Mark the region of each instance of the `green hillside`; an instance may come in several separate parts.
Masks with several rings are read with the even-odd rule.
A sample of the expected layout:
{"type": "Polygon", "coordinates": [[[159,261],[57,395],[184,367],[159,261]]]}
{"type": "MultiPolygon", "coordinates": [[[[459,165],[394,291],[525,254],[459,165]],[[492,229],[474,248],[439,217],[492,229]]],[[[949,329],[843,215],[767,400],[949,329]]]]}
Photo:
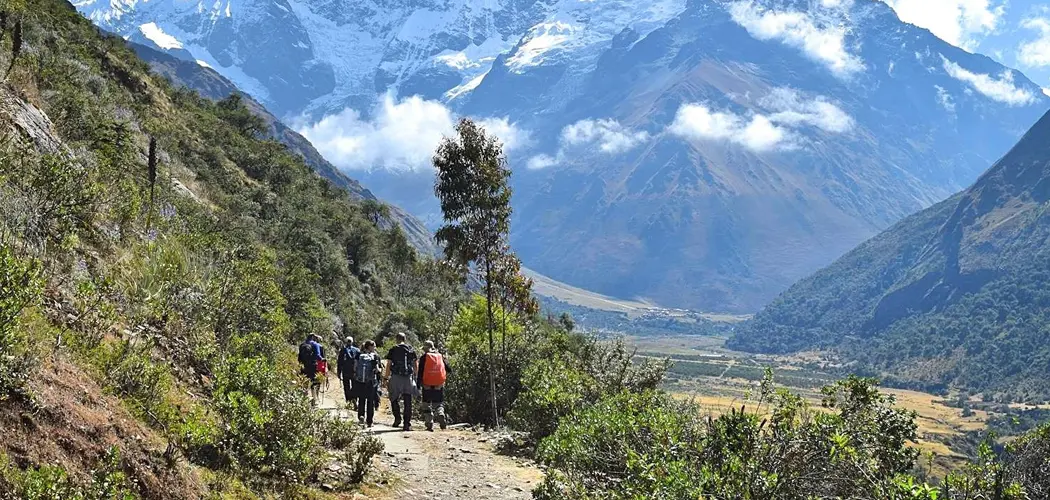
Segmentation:
{"type": "Polygon", "coordinates": [[[876,374],[892,382],[936,390],[952,387],[985,394],[990,398],[1032,401],[1050,398],[1046,378],[1050,373],[1050,218],[1050,115],[1043,117],[1008,154],[1003,157],[968,190],[908,218],[844,256],[829,267],[796,284],[756,316],[728,345],[738,349],[782,353],[816,349],[835,351],[849,370],[876,374]]]}
{"type": "Polygon", "coordinates": [[[104,35],[63,0],[1,1],[0,67],[13,66],[0,89],[0,434],[0,498],[204,498],[214,494],[239,498],[251,492],[284,498],[311,497],[322,480],[330,488],[351,488],[377,451],[375,441],[358,435],[355,428],[312,411],[296,374],[295,345],[309,332],[330,340],[348,333],[381,341],[401,330],[426,338],[447,325],[463,296],[461,279],[442,265],[416,253],[403,231],[373,203],[365,203],[313,171],[298,154],[270,138],[269,125],[237,98],[213,102],[155,76],[121,38],[104,35]]]}

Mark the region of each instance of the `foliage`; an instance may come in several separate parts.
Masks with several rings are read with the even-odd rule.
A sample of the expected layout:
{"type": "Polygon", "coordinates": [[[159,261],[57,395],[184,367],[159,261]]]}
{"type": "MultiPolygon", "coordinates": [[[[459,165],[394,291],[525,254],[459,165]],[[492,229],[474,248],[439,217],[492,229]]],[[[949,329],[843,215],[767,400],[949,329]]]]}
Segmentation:
{"type": "Polygon", "coordinates": [[[69,477],[67,471],[60,466],[48,465],[20,470],[7,461],[6,456],[0,455],[0,486],[6,491],[0,492],[0,498],[19,498],[25,500],[133,500],[137,497],[130,487],[128,477],[122,472],[119,450],[113,447],[100,460],[89,481],[85,484],[81,484],[69,477]]]}
{"type": "Polygon", "coordinates": [[[294,386],[290,377],[284,376],[264,357],[233,359],[220,368],[216,385],[214,406],[225,425],[218,438],[217,448],[233,469],[254,480],[271,480],[281,485],[302,484],[320,468],[316,452],[318,441],[314,429],[315,415],[305,394],[294,386]]]}
{"type": "Polygon", "coordinates": [[[433,160],[437,173],[435,192],[440,203],[445,223],[436,233],[436,240],[444,245],[447,260],[465,268],[476,266],[484,287],[487,311],[489,394],[492,407],[489,415],[498,426],[500,414],[496,377],[506,378],[506,374],[496,372],[501,368],[496,358],[495,332],[497,325],[495,310],[497,295],[505,306],[509,305],[526,314],[534,312],[535,304],[531,298],[531,281],[520,276],[520,262],[512,254],[507,244],[510,228],[511,205],[510,170],[500,142],[469,119],[462,119],[456,126],[457,137],[442,139],[433,160]]]}
{"type": "Polygon", "coordinates": [[[551,468],[536,495],[541,498],[758,498],[797,499],[820,498],[897,498],[902,492],[897,480],[910,470],[918,453],[906,444],[915,439],[914,414],[893,408],[891,399],[880,395],[871,381],[852,378],[825,389],[825,411],[812,410],[800,397],[774,389],[767,380],[754,412],[744,408],[716,417],[703,418],[696,407],[650,391],[642,393],[623,392],[568,417],[553,435],[542,442],[537,456],[551,468]]]}
{"type": "Polygon", "coordinates": [[[584,334],[573,334],[559,321],[564,332],[562,345],[545,350],[546,354],[528,367],[524,375],[523,385],[524,389],[515,401],[509,419],[518,429],[528,432],[537,442],[553,433],[561,421],[579,408],[586,408],[605,398],[622,393],[641,393],[658,389],[670,365],[667,359],[645,359],[639,362],[635,351],[629,351],[622,340],[604,342],[584,334]]]}
{"type": "Polygon", "coordinates": [[[0,247],[0,401],[21,393],[31,373],[33,362],[28,337],[19,325],[25,309],[38,301],[43,283],[39,275],[39,262],[16,258],[8,247],[0,247]]]}
{"type": "MultiPolygon", "coordinates": [[[[496,323],[505,326],[500,332],[496,393],[497,405],[508,417],[507,422],[517,430],[528,432],[535,441],[550,434],[561,419],[576,410],[594,403],[605,396],[625,391],[640,392],[657,389],[670,363],[666,360],[637,360],[634,351],[629,350],[621,340],[606,342],[581,332],[570,332],[560,321],[544,321],[534,317],[523,324],[516,315],[507,312],[498,304],[493,307],[496,323]]],[[[463,305],[454,320],[446,343],[453,373],[448,382],[446,404],[449,415],[456,421],[492,422],[489,387],[487,378],[489,357],[485,355],[487,312],[485,297],[475,296],[473,301],[463,305]]]]}
{"type": "MultiPolygon", "coordinates": [[[[29,0],[19,14],[25,45],[5,91],[5,99],[23,99],[45,112],[54,124],[55,137],[5,130],[0,146],[0,382],[5,395],[29,380],[32,355],[24,310],[33,310],[32,317],[56,357],[68,349],[105,387],[188,459],[221,475],[235,475],[259,491],[292,491],[310,483],[326,456],[321,447],[341,447],[360,481],[378,449],[377,441],[326,422],[308,406],[290,344],[311,332],[330,337],[341,329],[372,336],[386,319],[398,317],[428,336],[442,335],[463,297],[461,276],[446,265],[415,252],[384,206],[359,202],[311,170],[299,156],[266,136],[271,128],[236,95],[216,103],[155,77],[122,39],[104,34],[60,0],[29,0]],[[46,285],[48,302],[35,306],[46,285]]],[[[41,468],[58,485],[64,473],[41,468]]]]}

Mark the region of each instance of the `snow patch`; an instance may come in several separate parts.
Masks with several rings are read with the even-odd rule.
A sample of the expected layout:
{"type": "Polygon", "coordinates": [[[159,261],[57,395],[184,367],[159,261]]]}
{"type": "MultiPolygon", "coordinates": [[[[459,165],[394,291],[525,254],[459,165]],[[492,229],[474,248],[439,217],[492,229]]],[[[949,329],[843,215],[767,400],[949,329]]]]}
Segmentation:
{"type": "Polygon", "coordinates": [[[166,33],[154,22],[142,24],[139,28],[140,32],[148,39],[161,48],[166,50],[183,49],[182,43],[174,37],[166,33]]]}
{"type": "Polygon", "coordinates": [[[488,73],[486,72],[461,85],[457,86],[445,93],[444,97],[450,101],[455,99],[472,91],[478,87],[488,73]]]}
{"type": "Polygon", "coordinates": [[[934,87],[937,93],[938,102],[940,103],[942,107],[950,113],[954,114],[956,110],[956,106],[954,101],[949,93],[942,87],[936,84],[934,87]]]}
{"type": "Polygon", "coordinates": [[[565,44],[570,40],[576,31],[575,27],[570,24],[561,22],[539,24],[531,29],[524,42],[507,61],[507,65],[511,70],[520,72],[524,67],[537,66],[545,61],[544,55],[565,44]]]}

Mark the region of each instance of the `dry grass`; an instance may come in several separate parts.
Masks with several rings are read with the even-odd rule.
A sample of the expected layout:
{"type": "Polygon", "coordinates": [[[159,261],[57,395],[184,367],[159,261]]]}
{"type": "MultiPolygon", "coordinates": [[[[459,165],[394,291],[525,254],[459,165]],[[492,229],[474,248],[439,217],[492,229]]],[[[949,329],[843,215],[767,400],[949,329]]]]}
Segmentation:
{"type": "MultiPolygon", "coordinates": [[[[933,474],[942,475],[963,463],[966,457],[946,444],[952,437],[959,436],[966,432],[983,430],[989,417],[986,411],[974,410],[972,415],[964,417],[961,409],[947,406],[942,396],[907,390],[884,388],[883,393],[894,396],[897,406],[915,412],[919,438],[915,446],[919,447],[930,460],[928,466],[933,474]]],[[[659,338],[630,338],[630,342],[644,352],[665,354],[673,358],[677,356],[711,356],[710,364],[741,362],[775,367],[779,373],[808,370],[799,365],[817,363],[825,364],[830,361],[821,353],[807,353],[790,357],[757,356],[724,349],[724,340],[719,338],[682,336],[659,338]]],[[[699,376],[678,381],[669,389],[674,397],[694,401],[705,412],[714,416],[745,406],[752,411],[757,410],[757,402],[750,397],[757,391],[758,381],[708,376],[699,376]]],[[[815,407],[820,407],[820,392],[815,389],[788,387],[794,392],[804,397],[815,407]]]]}

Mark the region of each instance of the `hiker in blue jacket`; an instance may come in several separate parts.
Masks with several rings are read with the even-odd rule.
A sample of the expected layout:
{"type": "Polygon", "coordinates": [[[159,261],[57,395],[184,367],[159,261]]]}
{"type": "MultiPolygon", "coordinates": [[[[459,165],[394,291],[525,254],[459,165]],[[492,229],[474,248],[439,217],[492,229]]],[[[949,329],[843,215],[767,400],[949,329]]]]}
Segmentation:
{"type": "Polygon", "coordinates": [[[358,348],[354,346],[354,339],[351,337],[346,337],[344,344],[338,355],[337,364],[337,375],[342,384],[345,401],[348,407],[356,410],[356,403],[357,397],[354,387],[354,378],[356,374],[356,364],[361,352],[358,348]]]}
{"type": "Polygon", "coordinates": [[[309,393],[312,405],[316,406],[320,395],[321,383],[317,376],[319,367],[323,361],[327,361],[324,355],[324,350],[320,343],[320,336],[313,334],[309,334],[306,339],[299,347],[298,360],[301,365],[301,373],[310,380],[309,393]]]}

